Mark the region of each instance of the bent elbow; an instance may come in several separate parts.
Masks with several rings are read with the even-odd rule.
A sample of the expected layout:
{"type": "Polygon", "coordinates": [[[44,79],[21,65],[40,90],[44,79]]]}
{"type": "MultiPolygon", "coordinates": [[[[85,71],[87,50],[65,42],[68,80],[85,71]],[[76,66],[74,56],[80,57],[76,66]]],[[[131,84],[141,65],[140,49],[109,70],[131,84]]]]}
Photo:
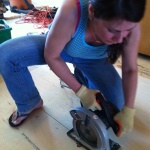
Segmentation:
{"type": "Polygon", "coordinates": [[[138,72],[138,68],[136,67],[132,68],[131,68],[123,70],[123,73],[134,74],[138,72]]]}

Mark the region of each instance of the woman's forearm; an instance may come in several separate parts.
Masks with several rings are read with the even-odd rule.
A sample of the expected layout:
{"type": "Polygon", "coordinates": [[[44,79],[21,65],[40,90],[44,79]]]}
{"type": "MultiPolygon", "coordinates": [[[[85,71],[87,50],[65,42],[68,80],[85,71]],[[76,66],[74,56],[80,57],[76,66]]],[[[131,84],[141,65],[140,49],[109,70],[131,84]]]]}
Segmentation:
{"type": "Polygon", "coordinates": [[[80,89],[81,85],[75,78],[68,67],[66,63],[59,57],[60,58],[46,59],[46,60],[49,66],[54,73],[64,82],[72,89],[75,93],[80,89]]]}
{"type": "Polygon", "coordinates": [[[124,92],[125,102],[125,106],[132,108],[134,108],[135,96],[136,96],[137,84],[137,70],[132,71],[124,72],[122,75],[123,88],[124,92]]]}

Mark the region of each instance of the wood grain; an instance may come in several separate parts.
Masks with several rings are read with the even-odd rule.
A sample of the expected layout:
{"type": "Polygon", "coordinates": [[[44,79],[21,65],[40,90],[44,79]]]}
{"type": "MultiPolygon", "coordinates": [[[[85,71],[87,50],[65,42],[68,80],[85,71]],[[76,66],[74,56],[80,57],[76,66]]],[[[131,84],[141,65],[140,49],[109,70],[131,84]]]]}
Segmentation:
{"type": "MultiPolygon", "coordinates": [[[[68,111],[76,107],[80,106],[79,100],[70,89],[64,88],[63,90],[60,86],[60,82],[58,78],[54,74],[46,65],[31,68],[31,73],[38,89],[44,101],[44,105],[42,109],[37,110],[31,114],[24,124],[16,129],[12,128],[8,125],[8,119],[11,114],[16,108],[14,102],[10,96],[3,81],[0,84],[0,130],[0,150],[12,150],[12,148],[16,150],[71,150],[69,149],[75,150],[84,149],[82,148],[78,148],[75,142],[68,138],[66,134],[68,130],[72,128],[72,119],[68,111]]],[[[108,131],[109,137],[120,144],[124,150],[149,150],[150,146],[150,103],[149,99],[150,95],[150,79],[139,77],[139,81],[136,100],[136,106],[135,127],[133,131],[126,135],[118,139],[114,134],[110,128],[108,131]]],[[[117,69],[120,74],[120,69],[117,68],[117,69]]]]}

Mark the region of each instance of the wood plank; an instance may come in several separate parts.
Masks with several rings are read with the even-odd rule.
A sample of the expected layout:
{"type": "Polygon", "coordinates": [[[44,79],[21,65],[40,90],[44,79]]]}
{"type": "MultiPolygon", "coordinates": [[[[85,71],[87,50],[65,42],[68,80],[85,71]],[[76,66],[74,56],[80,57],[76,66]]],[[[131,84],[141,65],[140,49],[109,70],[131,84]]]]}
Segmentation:
{"type": "MultiPolygon", "coordinates": [[[[150,125],[150,100],[149,102],[150,94],[150,80],[139,76],[139,79],[137,93],[135,105],[136,111],[135,119],[135,123],[133,131],[120,138],[115,137],[111,130],[109,132],[110,136],[112,136],[114,140],[119,142],[125,150],[146,150],[150,149],[150,125]]],[[[120,70],[118,69],[117,69],[118,71],[120,70]]]]}
{"type": "MultiPolygon", "coordinates": [[[[11,128],[8,124],[8,119],[11,114],[16,108],[14,101],[12,99],[7,91],[6,87],[4,83],[0,83],[0,95],[1,99],[0,104],[0,135],[0,146],[0,150],[13,150],[11,149],[18,150],[51,150],[49,149],[58,150],[71,150],[69,149],[75,150],[77,149],[81,150],[84,148],[77,148],[77,147],[76,143],[69,138],[66,133],[70,128],[67,128],[64,124],[55,118],[54,113],[52,113],[46,111],[50,108],[55,108],[54,106],[50,105],[47,106],[46,103],[45,103],[43,108],[35,111],[29,118],[22,126],[17,128],[18,129],[11,128]]],[[[52,97],[54,102],[55,101],[56,97],[57,90],[52,97]]],[[[41,88],[43,89],[43,96],[44,94],[44,90],[48,94],[50,89],[45,89],[41,88]]],[[[68,116],[70,117],[70,127],[71,127],[72,121],[71,117],[70,116],[68,112],[68,116]]],[[[59,119],[59,114],[62,113],[58,108],[57,113],[59,119]]],[[[36,73],[34,68],[33,70],[32,68],[33,74],[36,73]]],[[[66,106],[64,109],[66,113],[67,111],[66,106]]],[[[59,104],[58,105],[59,107],[63,107],[59,104]]],[[[65,123],[67,119],[65,119],[64,121],[65,123]]],[[[39,83],[41,83],[41,79],[39,83]]],[[[63,119],[59,120],[63,121],[63,119]]],[[[60,99],[60,97],[57,98],[60,99]]]]}
{"type": "MultiPolygon", "coordinates": [[[[66,132],[72,128],[72,119],[69,113],[69,110],[78,106],[80,106],[79,100],[69,88],[62,89],[60,86],[59,80],[49,68],[45,65],[42,66],[30,68],[32,75],[36,85],[39,90],[42,97],[44,101],[44,105],[43,109],[35,112],[31,116],[22,126],[17,129],[13,129],[8,125],[7,120],[10,115],[15,109],[15,105],[6,88],[4,83],[0,83],[0,95],[1,99],[0,104],[0,111],[1,121],[0,125],[1,129],[0,132],[2,136],[0,138],[0,143],[6,150],[10,150],[13,146],[15,150],[19,150],[21,144],[22,146],[22,150],[33,149],[40,149],[44,150],[55,149],[59,150],[74,149],[79,149],[73,141],[67,137],[66,132]],[[10,141],[8,145],[8,141],[10,141]]],[[[115,141],[120,143],[125,150],[148,150],[150,147],[150,125],[150,103],[149,99],[150,95],[149,88],[150,90],[150,80],[139,76],[139,83],[137,92],[136,103],[136,107],[135,126],[134,130],[130,133],[118,139],[109,128],[109,132],[108,130],[109,137],[115,141]]],[[[117,69],[119,72],[120,74],[120,69],[117,69]]]]}
{"type": "Polygon", "coordinates": [[[1,74],[0,77],[0,83],[4,82],[3,81],[1,74]]]}

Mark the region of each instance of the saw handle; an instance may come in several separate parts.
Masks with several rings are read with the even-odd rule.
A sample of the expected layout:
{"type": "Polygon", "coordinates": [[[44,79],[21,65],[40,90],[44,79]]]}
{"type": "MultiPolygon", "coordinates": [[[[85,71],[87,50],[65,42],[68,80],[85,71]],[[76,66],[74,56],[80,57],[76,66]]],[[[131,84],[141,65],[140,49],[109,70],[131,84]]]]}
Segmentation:
{"type": "MultiPolygon", "coordinates": [[[[115,114],[112,115],[110,111],[110,109],[105,98],[104,97],[102,93],[98,93],[97,95],[96,93],[96,99],[98,103],[99,103],[102,108],[102,110],[101,110],[107,119],[108,123],[109,123],[110,127],[112,127],[113,130],[117,137],[118,136],[119,136],[121,132],[122,128],[120,124],[119,123],[114,121],[113,118],[115,114]]],[[[115,107],[115,109],[117,110],[117,114],[119,111],[112,103],[112,107],[115,107]]]]}

